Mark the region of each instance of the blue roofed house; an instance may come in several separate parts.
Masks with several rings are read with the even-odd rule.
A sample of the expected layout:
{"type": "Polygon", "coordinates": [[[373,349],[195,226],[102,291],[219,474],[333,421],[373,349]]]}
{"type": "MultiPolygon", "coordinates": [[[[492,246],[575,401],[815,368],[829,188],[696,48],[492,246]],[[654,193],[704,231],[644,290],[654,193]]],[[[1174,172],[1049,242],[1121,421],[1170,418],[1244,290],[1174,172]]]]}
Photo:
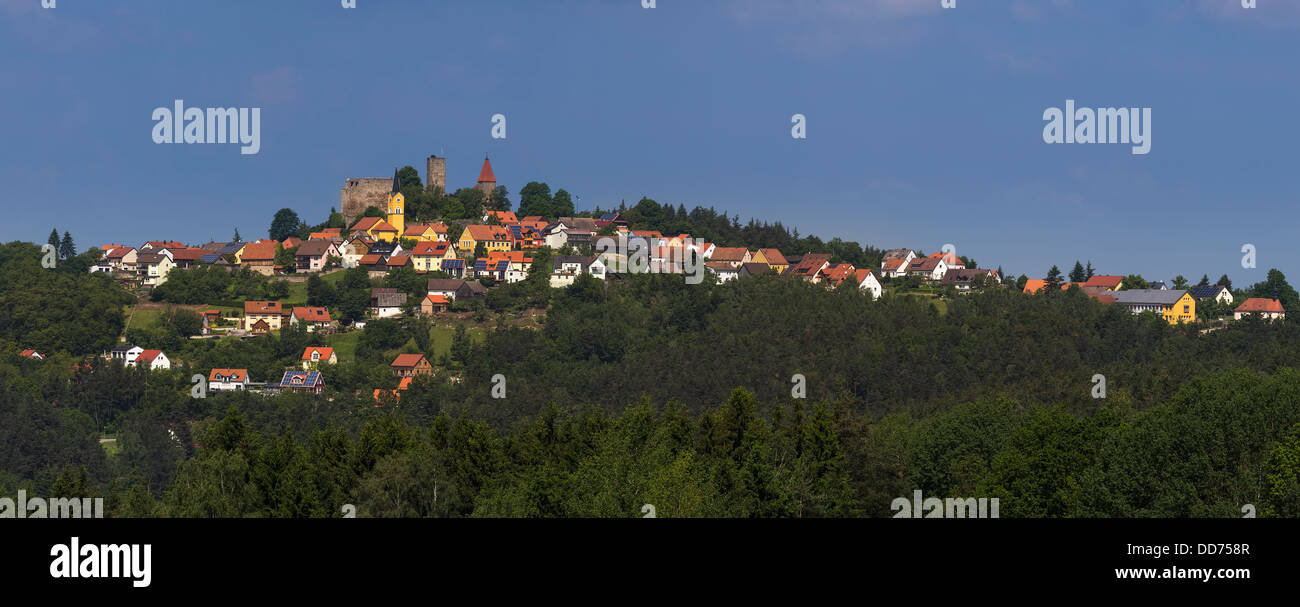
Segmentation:
{"type": "Polygon", "coordinates": [[[279,390],[287,390],[307,392],[319,394],[323,389],[323,380],[319,371],[309,371],[287,370],[278,386],[279,390]]]}
{"type": "Polygon", "coordinates": [[[1198,301],[1212,299],[1220,303],[1229,305],[1232,304],[1234,299],[1232,293],[1227,288],[1222,285],[1209,285],[1205,286],[1198,286],[1192,287],[1188,290],[1192,297],[1198,301]]]}

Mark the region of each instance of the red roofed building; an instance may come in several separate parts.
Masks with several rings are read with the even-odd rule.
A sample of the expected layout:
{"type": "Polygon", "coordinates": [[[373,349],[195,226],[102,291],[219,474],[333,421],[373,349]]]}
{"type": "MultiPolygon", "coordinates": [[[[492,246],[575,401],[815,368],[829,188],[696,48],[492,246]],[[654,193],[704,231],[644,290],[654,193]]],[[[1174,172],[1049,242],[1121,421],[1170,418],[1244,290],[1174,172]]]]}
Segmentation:
{"type": "Polygon", "coordinates": [[[396,376],[404,378],[413,377],[423,375],[432,375],[433,369],[423,354],[401,354],[390,365],[396,376]]]}
{"type": "Polygon", "coordinates": [[[305,370],[309,370],[317,367],[321,364],[337,364],[337,357],[332,347],[307,347],[304,352],[301,358],[302,365],[305,370]]]}
{"type": "Polygon", "coordinates": [[[477,188],[483,192],[485,201],[490,199],[496,187],[497,182],[489,160],[486,156],[478,179],[477,188]]]}
{"type": "Polygon", "coordinates": [[[1122,287],[1123,276],[1095,275],[1083,282],[1081,286],[1090,287],[1101,287],[1108,291],[1119,291],[1122,287]]]}
{"type": "Polygon", "coordinates": [[[425,299],[421,303],[421,312],[426,315],[431,315],[437,313],[443,312],[449,309],[451,303],[445,295],[426,295],[425,299]]]}
{"type": "Polygon", "coordinates": [[[290,322],[292,324],[304,323],[308,332],[313,332],[321,328],[327,328],[331,326],[332,320],[328,309],[324,307],[301,307],[295,306],[292,311],[290,322]]]}
{"type": "Polygon", "coordinates": [[[1241,320],[1244,316],[1251,315],[1258,315],[1267,319],[1284,319],[1285,315],[1285,311],[1280,301],[1276,299],[1256,298],[1248,298],[1239,306],[1234,311],[1234,319],[1241,320]]]}
{"type": "Polygon", "coordinates": [[[142,366],[148,370],[170,369],[170,362],[164,353],[159,350],[143,350],[140,354],[134,361],[127,363],[128,366],[142,366]]]}
{"type": "Polygon", "coordinates": [[[43,360],[45,357],[36,351],[31,349],[26,349],[28,350],[23,350],[20,354],[21,357],[26,358],[37,360],[43,360]]]}
{"type": "Polygon", "coordinates": [[[246,301],[244,305],[244,331],[253,331],[253,325],[260,321],[264,321],[267,326],[268,330],[277,330],[281,328],[288,313],[278,301],[246,301]]]}
{"type": "Polygon", "coordinates": [[[246,390],[249,383],[247,369],[213,369],[208,376],[208,389],[214,391],[231,391],[246,390]]]}

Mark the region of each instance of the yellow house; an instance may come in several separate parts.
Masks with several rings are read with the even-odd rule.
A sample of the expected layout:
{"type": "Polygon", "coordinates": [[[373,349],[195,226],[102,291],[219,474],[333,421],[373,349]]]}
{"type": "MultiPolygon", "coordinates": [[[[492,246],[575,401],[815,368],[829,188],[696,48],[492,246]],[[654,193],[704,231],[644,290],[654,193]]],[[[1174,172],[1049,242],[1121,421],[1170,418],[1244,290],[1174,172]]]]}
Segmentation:
{"type": "Polygon", "coordinates": [[[442,261],[448,259],[455,259],[456,252],[454,247],[449,242],[419,242],[412,250],[410,257],[414,269],[418,272],[438,271],[442,269],[442,261]]]}
{"type": "Polygon", "coordinates": [[[396,228],[383,219],[375,217],[367,217],[359,220],[351,227],[351,233],[363,232],[377,240],[391,242],[396,241],[399,233],[396,228]]]}
{"type": "Polygon", "coordinates": [[[780,251],[774,248],[759,248],[751,255],[751,263],[763,263],[769,266],[779,274],[784,273],[789,266],[788,262],[780,251]]]}
{"type": "Polygon", "coordinates": [[[473,255],[479,243],[484,243],[486,250],[490,253],[494,251],[508,251],[512,249],[512,235],[509,229],[502,226],[478,225],[468,225],[462,234],[457,246],[460,252],[465,255],[473,255]]]}
{"type": "Polygon", "coordinates": [[[415,223],[407,226],[402,234],[402,238],[407,239],[413,239],[419,242],[436,242],[440,240],[446,240],[445,233],[441,239],[438,233],[431,224],[423,224],[415,223]]]}
{"type": "Polygon", "coordinates": [[[1196,318],[1196,301],[1187,290],[1130,289],[1106,293],[1114,298],[1116,304],[1127,306],[1135,314],[1146,312],[1156,312],[1169,324],[1177,324],[1194,322],[1196,318]]]}

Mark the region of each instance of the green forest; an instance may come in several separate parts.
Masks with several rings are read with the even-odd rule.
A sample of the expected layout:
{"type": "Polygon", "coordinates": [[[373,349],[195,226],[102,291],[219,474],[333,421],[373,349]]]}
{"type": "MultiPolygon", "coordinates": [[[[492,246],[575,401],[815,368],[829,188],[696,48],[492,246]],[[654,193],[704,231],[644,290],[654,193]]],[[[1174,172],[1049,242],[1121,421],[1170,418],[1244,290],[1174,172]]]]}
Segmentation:
{"type": "MultiPolygon", "coordinates": [[[[876,301],[853,287],[834,289],[769,276],[689,286],[678,277],[651,274],[604,282],[585,277],[568,288],[551,290],[532,280],[495,291],[480,311],[490,324],[529,304],[546,308],[539,329],[499,323],[472,339],[463,326],[417,318],[371,321],[357,339],[355,360],[324,370],[327,388],[321,395],[218,394],[192,399],[190,377],[217,367],[247,368],[260,381],[293,364],[313,337],[294,329],[251,340],[190,340],[194,319],[179,313],[131,338],[169,346],[171,371],[132,370],[99,358],[122,335],[132,297],[76,259],[45,270],[35,245],[10,243],[0,253],[0,494],[104,497],[108,517],[338,517],[349,503],[361,517],[640,517],[647,503],[662,517],[889,517],[891,500],[921,489],[926,495],[1000,498],[1002,517],[1238,517],[1249,504],[1262,516],[1300,516],[1300,324],[1247,319],[1207,333],[1099,303],[1074,290],[1030,296],[1008,287],[941,300],[893,294],[876,301]],[[370,389],[397,387],[387,363],[399,352],[424,352],[438,369],[395,399],[376,402],[370,389]],[[445,353],[425,337],[439,327],[455,333],[445,353]],[[19,357],[29,347],[43,352],[45,361],[19,357]]],[[[232,300],[264,294],[269,286],[244,277],[196,276],[175,282],[176,297],[190,288],[210,288],[232,300]]],[[[346,274],[335,289],[315,285],[310,297],[349,299],[372,284],[346,274]]],[[[393,284],[419,287],[399,275],[393,284]]]]}

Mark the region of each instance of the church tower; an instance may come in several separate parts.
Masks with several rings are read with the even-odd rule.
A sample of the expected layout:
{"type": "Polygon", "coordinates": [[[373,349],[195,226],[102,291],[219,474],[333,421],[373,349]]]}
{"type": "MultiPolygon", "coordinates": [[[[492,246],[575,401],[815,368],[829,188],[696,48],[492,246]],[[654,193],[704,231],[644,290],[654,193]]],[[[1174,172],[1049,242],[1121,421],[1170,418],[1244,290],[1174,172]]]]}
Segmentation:
{"type": "Polygon", "coordinates": [[[398,238],[400,239],[405,230],[404,221],[404,198],[400,191],[397,169],[395,167],[395,171],[392,184],[392,190],[387,199],[387,222],[394,227],[397,231],[398,238]]]}

